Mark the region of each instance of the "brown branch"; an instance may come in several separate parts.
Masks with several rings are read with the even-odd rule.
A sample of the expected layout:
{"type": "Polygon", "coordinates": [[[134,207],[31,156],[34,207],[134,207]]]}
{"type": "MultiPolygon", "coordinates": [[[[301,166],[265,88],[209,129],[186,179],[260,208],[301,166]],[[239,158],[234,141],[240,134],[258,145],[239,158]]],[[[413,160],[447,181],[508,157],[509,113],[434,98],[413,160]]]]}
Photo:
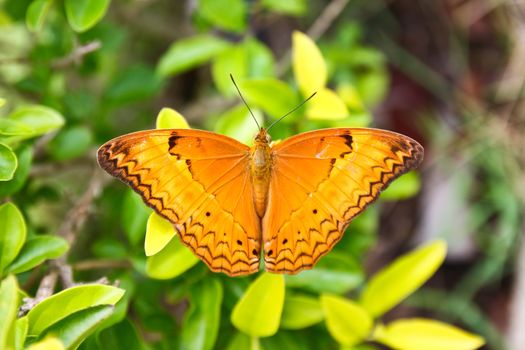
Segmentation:
{"type": "Polygon", "coordinates": [[[64,57],[54,60],[51,64],[52,68],[57,69],[66,67],[72,64],[80,64],[84,56],[97,50],[102,47],[102,43],[98,39],[88,43],[84,45],[76,47],[71,53],[64,57]]]}
{"type": "Polygon", "coordinates": [[[58,275],[56,271],[51,271],[50,273],[43,277],[34,298],[24,298],[23,301],[24,302],[20,307],[18,312],[18,316],[21,317],[28,313],[31,309],[35,307],[38,303],[52,295],[56,284],[58,275]]]}
{"type": "MultiPolygon", "coordinates": [[[[108,181],[109,177],[105,177],[103,173],[96,165],[92,175],[87,189],[70,211],[66,215],[65,219],[58,231],[58,235],[64,238],[69,243],[70,247],[74,244],[77,234],[89,215],[92,202],[99,196],[102,191],[104,184],[108,181]]],[[[68,254],[66,253],[59,258],[53,261],[52,264],[56,269],[61,279],[62,284],[65,289],[75,285],[71,266],[66,262],[68,254]]]]}
{"type": "Polygon", "coordinates": [[[328,29],[334,21],[341,13],[349,2],[349,0],[332,0],[325,8],[321,14],[307,31],[306,34],[314,40],[319,39],[328,29]]]}
{"type": "Polygon", "coordinates": [[[80,271],[100,269],[106,269],[127,268],[132,267],[130,261],[124,259],[120,260],[114,260],[110,259],[100,260],[94,259],[92,260],[87,260],[78,262],[73,264],[72,266],[76,271],[80,271]]]}

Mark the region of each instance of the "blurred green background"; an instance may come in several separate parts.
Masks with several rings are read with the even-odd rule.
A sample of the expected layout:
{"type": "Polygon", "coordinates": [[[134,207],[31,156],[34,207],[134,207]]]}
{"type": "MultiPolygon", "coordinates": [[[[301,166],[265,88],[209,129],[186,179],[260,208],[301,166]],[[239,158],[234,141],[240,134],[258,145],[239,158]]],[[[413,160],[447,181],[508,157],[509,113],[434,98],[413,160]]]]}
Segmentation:
{"type": "MultiPolygon", "coordinates": [[[[403,331],[387,326],[396,320],[434,319],[470,332],[459,334],[406,324],[405,332],[458,340],[449,346],[436,345],[435,349],[477,349],[484,339],[483,349],[525,349],[525,250],[520,240],[524,225],[524,125],[525,49],[525,7],[517,3],[482,0],[411,1],[407,0],[183,0],[0,0],[0,275],[0,349],[20,349],[38,341],[46,349],[207,349],[418,349],[400,341],[403,331]],[[104,174],[95,161],[96,149],[109,139],[130,132],[155,128],[159,111],[168,106],[182,115],[192,128],[213,130],[250,144],[257,128],[229,80],[232,73],[259,121],[268,125],[309,96],[304,76],[320,81],[317,87],[327,91],[325,99],[313,101],[279,123],[271,132],[274,140],[325,127],[376,127],[397,131],[418,140],[425,148],[425,159],[420,168],[396,180],[374,205],[352,222],[344,237],[314,270],[284,278],[265,275],[235,278],[211,272],[174,239],[159,253],[146,259],[144,243],[150,209],[127,187],[104,174]],[[370,282],[402,255],[439,238],[423,248],[377,292],[370,282]],[[253,316],[262,323],[260,329],[233,312],[243,304],[268,307],[253,316]],[[396,293],[398,299],[379,313],[367,308],[366,296],[377,306],[396,293]],[[95,281],[96,291],[74,286],[69,295],[59,293],[68,287],[95,281]],[[264,294],[250,301],[248,288],[264,294]],[[445,241],[448,249],[445,261],[439,256],[445,241]],[[276,329],[266,335],[264,325],[276,329]]],[[[168,110],[164,125],[180,125],[180,119],[168,110]]]]}

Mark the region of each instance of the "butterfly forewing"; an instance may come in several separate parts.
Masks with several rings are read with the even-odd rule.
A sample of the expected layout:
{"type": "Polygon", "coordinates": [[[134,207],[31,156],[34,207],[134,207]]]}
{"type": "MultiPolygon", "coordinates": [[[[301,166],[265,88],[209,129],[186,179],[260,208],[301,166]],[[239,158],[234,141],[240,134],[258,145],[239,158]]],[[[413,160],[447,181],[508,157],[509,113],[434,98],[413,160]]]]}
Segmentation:
{"type": "Polygon", "coordinates": [[[377,198],[379,194],[392,180],[418,165],[423,157],[423,148],[415,141],[405,136],[391,132],[373,129],[327,129],[300,134],[285,140],[272,148],[273,165],[271,175],[268,206],[263,221],[263,238],[266,269],[272,272],[289,273],[296,273],[306,268],[310,268],[338,242],[352,218],[358,214],[369,204],[377,198]]]}
{"type": "Polygon", "coordinates": [[[238,275],[256,272],[259,268],[260,239],[261,235],[260,221],[256,214],[253,202],[253,187],[249,169],[249,147],[230,138],[218,134],[195,130],[178,129],[143,131],[119,137],[108,142],[99,149],[98,154],[99,163],[107,172],[125,182],[141,195],[145,203],[171,222],[180,234],[180,239],[214,271],[220,271],[232,275],[238,275]]]}

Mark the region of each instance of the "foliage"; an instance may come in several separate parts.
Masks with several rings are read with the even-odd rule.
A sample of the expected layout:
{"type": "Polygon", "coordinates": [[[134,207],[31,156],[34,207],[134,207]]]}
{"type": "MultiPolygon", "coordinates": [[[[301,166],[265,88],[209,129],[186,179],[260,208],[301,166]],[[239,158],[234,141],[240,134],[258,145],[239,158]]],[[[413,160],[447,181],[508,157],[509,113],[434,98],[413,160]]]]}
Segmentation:
{"type": "Polygon", "coordinates": [[[476,349],[483,345],[483,338],[433,319],[400,319],[384,324],[380,318],[424,284],[443,263],[447,245],[437,240],[402,256],[366,279],[363,259],[375,242],[381,203],[409,198],[418,193],[421,181],[416,171],[400,178],[386,191],[381,201],[353,221],[339,244],[311,270],[290,277],[263,273],[238,279],[212,273],[177,239],[175,229],[143,204],[138,196],[120,184],[103,182],[93,160],[97,145],[116,135],[153,127],[155,111],[161,109],[156,119],[156,128],[204,127],[249,143],[258,128],[238,97],[228,74],[232,73],[259,123],[268,126],[315,92],[317,96],[271,129],[276,141],[297,133],[324,127],[364,127],[372,123],[371,109],[384,98],[389,80],[384,57],[379,51],[362,43],[358,22],[335,27],[333,37],[322,41],[320,47],[306,34],[295,30],[291,35],[291,54],[280,59],[261,39],[249,31],[248,15],[253,12],[271,16],[293,16],[306,21],[311,7],[305,0],[274,1],[199,1],[192,18],[194,33],[154,47],[148,40],[135,42],[137,37],[152,35],[140,27],[123,29],[119,19],[141,10],[140,5],[104,1],[0,0],[0,24],[5,35],[0,34],[0,46],[13,45],[10,54],[0,53],[0,92],[3,115],[0,119],[0,263],[0,349],[96,349],[100,348],[145,349],[189,348],[196,349],[350,348],[374,341],[398,349],[428,348],[440,340],[450,349],[476,349]],[[181,102],[216,98],[221,101],[220,108],[207,108],[198,119],[164,106],[166,99],[155,106],[151,101],[172,91],[196,89],[178,85],[182,76],[204,71],[212,82],[181,102]],[[120,281],[120,287],[99,283],[69,285],[63,277],[63,267],[73,267],[75,280],[89,281],[103,276],[120,281]],[[46,279],[59,274],[62,280],[62,290],[53,286],[43,300],[38,295],[46,279]],[[90,204],[94,201],[94,215],[86,219],[90,204]]]}

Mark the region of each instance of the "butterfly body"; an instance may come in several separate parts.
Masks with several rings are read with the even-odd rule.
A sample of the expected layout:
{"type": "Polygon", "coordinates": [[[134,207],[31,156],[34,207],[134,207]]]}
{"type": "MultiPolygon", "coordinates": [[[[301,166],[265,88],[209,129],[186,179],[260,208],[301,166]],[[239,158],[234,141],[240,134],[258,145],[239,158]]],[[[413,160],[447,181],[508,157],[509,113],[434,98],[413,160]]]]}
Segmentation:
{"type": "Polygon", "coordinates": [[[340,240],[351,219],[377,198],[379,194],[392,180],[418,165],[423,157],[423,148],[415,141],[403,135],[379,129],[335,128],[302,133],[274,145],[265,129],[259,131],[251,148],[229,137],[206,131],[182,129],[149,130],[121,136],[102,145],[98,152],[99,163],[107,172],[125,182],[141,195],[145,203],[173,224],[183,242],[213,270],[235,276],[258,272],[261,256],[264,260],[266,270],[276,273],[294,273],[311,268],[340,240]]]}
{"type": "Polygon", "coordinates": [[[254,199],[257,215],[261,218],[263,217],[266,209],[271,172],[272,161],[270,144],[271,139],[265,129],[261,128],[254,141],[254,145],[251,150],[250,166],[252,179],[254,186],[254,199]]]}

